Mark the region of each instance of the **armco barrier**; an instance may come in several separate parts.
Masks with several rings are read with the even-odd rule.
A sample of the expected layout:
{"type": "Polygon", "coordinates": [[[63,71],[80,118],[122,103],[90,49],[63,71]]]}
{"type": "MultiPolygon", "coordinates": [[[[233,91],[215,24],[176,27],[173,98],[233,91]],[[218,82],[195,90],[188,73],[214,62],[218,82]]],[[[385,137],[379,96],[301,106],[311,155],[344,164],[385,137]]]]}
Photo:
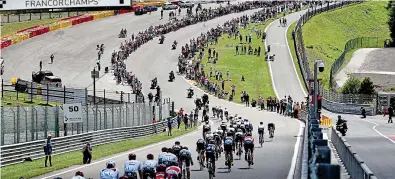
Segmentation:
{"type": "MultiPolygon", "coordinates": [[[[92,146],[95,146],[109,143],[118,142],[122,140],[151,135],[162,132],[167,126],[167,120],[163,121],[156,124],[157,125],[152,124],[143,126],[117,128],[86,133],[63,137],[55,138],[52,140],[53,144],[53,154],[55,155],[69,152],[82,149],[83,146],[88,142],[90,142],[92,146]]],[[[14,164],[23,162],[25,158],[29,157],[32,159],[38,159],[44,157],[43,148],[46,140],[40,140],[36,141],[3,146],[1,148],[1,167],[14,164]]],[[[172,118],[174,127],[178,121],[172,118]]]]}
{"type": "Polygon", "coordinates": [[[340,133],[333,128],[331,130],[331,140],[338,154],[346,168],[351,178],[360,179],[376,179],[376,178],[373,173],[359,156],[351,147],[348,143],[347,140],[342,137],[340,133]]]}

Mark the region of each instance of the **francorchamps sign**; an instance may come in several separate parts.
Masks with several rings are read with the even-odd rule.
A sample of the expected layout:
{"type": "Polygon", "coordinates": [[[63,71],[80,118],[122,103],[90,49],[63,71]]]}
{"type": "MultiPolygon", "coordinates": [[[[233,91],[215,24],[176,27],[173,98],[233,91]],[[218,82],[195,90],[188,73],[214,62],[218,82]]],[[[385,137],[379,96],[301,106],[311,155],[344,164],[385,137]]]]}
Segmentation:
{"type": "Polygon", "coordinates": [[[0,11],[11,10],[16,10],[39,9],[52,9],[71,8],[94,7],[105,7],[103,6],[109,7],[114,6],[112,7],[127,6],[131,6],[131,0],[0,0],[0,11]]]}

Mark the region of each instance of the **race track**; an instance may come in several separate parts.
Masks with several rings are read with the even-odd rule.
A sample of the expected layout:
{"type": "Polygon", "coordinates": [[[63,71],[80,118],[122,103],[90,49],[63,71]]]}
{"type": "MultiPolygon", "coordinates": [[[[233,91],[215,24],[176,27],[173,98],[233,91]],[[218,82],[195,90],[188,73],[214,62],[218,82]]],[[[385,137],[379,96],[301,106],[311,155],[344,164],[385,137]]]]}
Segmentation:
{"type": "MultiPolygon", "coordinates": [[[[64,84],[72,86],[83,87],[91,85],[90,71],[93,67],[93,61],[96,57],[95,45],[104,43],[107,47],[101,61],[109,64],[109,57],[112,50],[118,47],[122,40],[117,38],[120,28],[127,28],[129,32],[136,32],[154,24],[159,24],[159,12],[150,15],[136,17],[130,14],[112,17],[50,33],[7,48],[3,53],[4,58],[13,62],[6,63],[7,69],[17,69],[4,74],[8,78],[17,76],[29,79],[32,70],[37,70],[39,61],[44,60],[44,69],[51,69],[57,75],[62,77],[64,84]],[[55,64],[47,65],[50,53],[55,53],[55,64]]],[[[247,169],[247,164],[244,160],[236,161],[231,173],[224,173],[224,161],[221,157],[217,163],[217,179],[228,178],[256,178],[279,179],[287,178],[289,173],[293,174],[296,158],[295,143],[298,148],[299,129],[301,125],[299,121],[281,116],[276,113],[264,112],[237,104],[217,99],[210,96],[210,106],[221,106],[228,109],[232,115],[236,113],[249,119],[256,127],[261,120],[266,124],[272,120],[276,125],[276,131],[274,140],[265,143],[263,148],[255,148],[255,164],[251,169],[247,169]]],[[[232,14],[184,28],[176,32],[172,32],[166,35],[166,42],[159,46],[157,38],[145,44],[132,54],[126,62],[129,71],[133,71],[143,83],[143,93],[149,92],[150,80],[156,76],[163,92],[163,96],[168,97],[175,101],[176,108],[183,107],[188,114],[194,107],[193,101],[186,98],[186,89],[192,85],[177,75],[174,83],[167,82],[169,72],[176,69],[177,59],[180,50],[170,50],[172,41],[177,40],[180,44],[184,44],[197,35],[228,20],[243,14],[250,14],[258,10],[252,10],[244,13],[232,14]]],[[[122,166],[130,151],[101,160],[93,161],[90,165],[76,166],[43,175],[36,178],[51,178],[58,176],[65,178],[71,178],[77,170],[84,171],[86,177],[98,178],[100,170],[105,167],[105,162],[111,159],[115,161],[118,167],[123,171],[122,166]]],[[[174,141],[179,140],[182,145],[186,145],[193,151],[195,147],[195,143],[201,136],[201,129],[190,134],[174,139],[131,151],[137,154],[138,160],[143,160],[148,153],[158,154],[163,146],[169,147],[173,145],[174,141]]],[[[196,164],[192,168],[191,178],[198,179],[209,177],[206,169],[202,172],[194,171],[198,168],[196,160],[196,152],[192,152],[196,164]]],[[[195,92],[198,97],[204,94],[195,87],[195,92]]],[[[277,84],[275,79],[276,89],[288,88],[277,84]]],[[[303,94],[294,98],[299,101],[303,99],[303,94]]],[[[213,119],[215,129],[218,125],[218,121],[213,119]]],[[[279,96],[287,95],[280,91],[279,96]]],[[[291,83],[297,86],[297,80],[291,83]]],[[[277,27],[273,25],[268,30],[277,27]]],[[[255,139],[259,137],[254,133],[255,139]]]]}

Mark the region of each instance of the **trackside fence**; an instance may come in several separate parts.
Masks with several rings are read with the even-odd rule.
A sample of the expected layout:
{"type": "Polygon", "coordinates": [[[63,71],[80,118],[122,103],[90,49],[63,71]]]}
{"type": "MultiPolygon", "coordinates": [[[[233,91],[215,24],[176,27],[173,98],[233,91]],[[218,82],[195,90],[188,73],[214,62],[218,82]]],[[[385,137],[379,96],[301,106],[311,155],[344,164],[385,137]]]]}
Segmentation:
{"type": "MultiPolygon", "coordinates": [[[[81,150],[84,145],[88,142],[93,146],[117,142],[124,140],[145,136],[156,134],[164,131],[167,126],[167,120],[164,120],[155,124],[150,124],[138,126],[128,127],[123,127],[90,132],[71,136],[61,137],[56,138],[52,139],[53,147],[53,154],[56,155],[73,151],[81,150]]],[[[44,140],[40,140],[4,146],[1,146],[1,167],[14,164],[23,162],[24,159],[29,158],[35,160],[44,157],[43,148],[45,142],[45,138],[44,140]]],[[[177,126],[177,120],[173,117],[169,119],[173,121],[173,126],[177,126]]]]}

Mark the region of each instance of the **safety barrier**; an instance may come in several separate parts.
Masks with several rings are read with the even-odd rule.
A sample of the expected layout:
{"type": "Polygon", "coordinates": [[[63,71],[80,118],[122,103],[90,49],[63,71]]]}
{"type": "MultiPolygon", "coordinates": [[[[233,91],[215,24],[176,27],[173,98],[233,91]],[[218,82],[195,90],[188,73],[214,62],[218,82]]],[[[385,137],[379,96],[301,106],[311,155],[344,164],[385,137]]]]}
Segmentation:
{"type": "Polygon", "coordinates": [[[15,44],[21,42],[30,38],[30,34],[28,33],[17,33],[19,34],[15,34],[12,36],[10,38],[12,42],[12,44],[15,44]]]}
{"type": "Polygon", "coordinates": [[[54,23],[52,23],[49,27],[50,31],[53,31],[69,27],[73,26],[72,25],[72,21],[68,20],[64,21],[58,21],[54,23]]]}
{"type": "Polygon", "coordinates": [[[333,128],[332,127],[331,134],[331,140],[339,156],[342,160],[342,162],[345,166],[351,178],[360,179],[377,179],[377,178],[364,162],[361,158],[351,147],[348,143],[347,140],[342,137],[340,133],[333,128]]]}
{"type": "Polygon", "coordinates": [[[332,119],[325,115],[322,115],[320,122],[320,126],[327,127],[331,127],[333,126],[333,122],[332,119]]]}
{"type": "MultiPolygon", "coordinates": [[[[53,154],[56,155],[73,151],[80,150],[88,141],[93,146],[116,142],[123,140],[139,137],[151,135],[164,131],[167,126],[167,119],[165,121],[154,124],[147,125],[134,127],[126,127],[97,131],[69,136],[56,138],[52,139],[53,147],[53,154]]],[[[43,147],[45,144],[45,140],[39,140],[35,141],[10,145],[4,146],[1,147],[1,167],[18,163],[22,163],[24,159],[29,158],[35,160],[44,157],[43,147]]],[[[177,125],[177,121],[174,117],[170,119],[173,120],[173,126],[177,125]]]]}
{"type": "Polygon", "coordinates": [[[114,11],[101,11],[103,12],[99,12],[89,13],[89,14],[93,15],[93,20],[96,20],[104,18],[111,16],[114,16],[114,11]]]}
{"type": "Polygon", "coordinates": [[[1,48],[0,49],[6,48],[7,47],[11,45],[12,43],[11,39],[7,39],[9,38],[5,39],[2,39],[1,42],[1,48]]]}

